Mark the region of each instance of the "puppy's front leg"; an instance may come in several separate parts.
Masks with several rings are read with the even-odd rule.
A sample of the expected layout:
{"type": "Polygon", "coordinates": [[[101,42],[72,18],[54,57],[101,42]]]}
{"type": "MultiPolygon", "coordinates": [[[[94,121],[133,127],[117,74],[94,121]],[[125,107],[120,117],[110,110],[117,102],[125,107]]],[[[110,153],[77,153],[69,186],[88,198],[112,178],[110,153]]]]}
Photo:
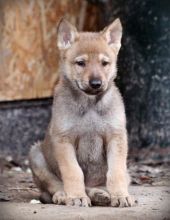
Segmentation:
{"type": "Polygon", "coordinates": [[[127,140],[126,131],[119,134],[117,134],[113,135],[108,144],[107,149],[107,161],[108,165],[107,180],[107,188],[111,196],[111,206],[116,206],[123,207],[132,206],[134,202],[132,197],[129,195],[128,190],[129,179],[128,177],[126,161],[127,157],[127,140]]]}
{"type": "Polygon", "coordinates": [[[85,190],[84,177],[83,173],[77,161],[74,148],[72,144],[68,143],[58,143],[55,147],[55,157],[59,166],[64,186],[64,190],[66,194],[66,205],[85,206],[89,206],[90,204],[90,200],[86,194],[85,190]]]}

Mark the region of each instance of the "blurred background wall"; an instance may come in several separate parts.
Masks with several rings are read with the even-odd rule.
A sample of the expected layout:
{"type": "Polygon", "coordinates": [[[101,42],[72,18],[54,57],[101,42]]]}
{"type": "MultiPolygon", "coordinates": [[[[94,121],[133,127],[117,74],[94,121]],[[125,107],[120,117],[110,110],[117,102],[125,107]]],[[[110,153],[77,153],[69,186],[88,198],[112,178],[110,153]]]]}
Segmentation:
{"type": "Polygon", "coordinates": [[[123,25],[124,32],[122,42],[122,48],[119,55],[118,66],[118,84],[123,95],[126,107],[127,117],[128,121],[129,141],[131,147],[165,147],[170,146],[170,1],[168,0],[115,0],[92,0],[91,3],[98,4],[100,11],[100,18],[101,26],[103,27],[119,16],[123,25]]]}
{"type": "Polygon", "coordinates": [[[125,101],[127,115],[129,139],[130,148],[153,147],[168,147],[170,143],[170,49],[170,3],[166,0],[160,2],[159,0],[97,0],[36,0],[5,0],[7,1],[0,0],[0,151],[3,153],[26,154],[31,144],[35,141],[43,138],[47,126],[50,119],[53,89],[58,77],[58,53],[56,45],[56,26],[61,17],[65,17],[72,23],[77,26],[78,30],[95,31],[101,30],[105,26],[112,22],[115,18],[120,17],[124,31],[122,42],[122,48],[119,55],[118,64],[118,77],[117,82],[125,101]]]}

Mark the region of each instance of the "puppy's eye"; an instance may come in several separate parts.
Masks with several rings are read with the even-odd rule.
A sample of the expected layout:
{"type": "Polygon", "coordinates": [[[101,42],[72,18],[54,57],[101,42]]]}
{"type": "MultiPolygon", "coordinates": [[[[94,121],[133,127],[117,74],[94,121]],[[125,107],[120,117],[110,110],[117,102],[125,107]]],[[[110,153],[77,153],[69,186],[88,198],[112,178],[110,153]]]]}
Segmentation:
{"type": "Polygon", "coordinates": [[[102,66],[106,66],[110,63],[107,61],[106,61],[103,60],[102,62],[102,66]]]}
{"type": "Polygon", "coordinates": [[[85,67],[86,64],[85,61],[81,60],[83,61],[77,61],[75,62],[78,66],[85,67]]]}

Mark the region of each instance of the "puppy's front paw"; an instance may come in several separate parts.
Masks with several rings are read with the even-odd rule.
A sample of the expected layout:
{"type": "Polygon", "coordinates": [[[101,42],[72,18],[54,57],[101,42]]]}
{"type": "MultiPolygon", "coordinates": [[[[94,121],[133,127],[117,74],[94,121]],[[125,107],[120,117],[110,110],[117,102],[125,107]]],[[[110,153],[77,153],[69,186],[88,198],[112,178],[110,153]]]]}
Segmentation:
{"type": "Polygon", "coordinates": [[[91,206],[91,199],[90,201],[89,197],[85,197],[73,198],[69,197],[71,198],[67,198],[66,203],[67,206],[74,206],[87,207],[91,206]]]}
{"type": "Polygon", "coordinates": [[[64,191],[58,191],[53,195],[52,199],[53,203],[60,205],[65,205],[66,203],[66,195],[64,191]]]}
{"type": "Polygon", "coordinates": [[[101,206],[106,206],[110,204],[110,194],[104,190],[102,189],[95,188],[91,188],[89,189],[88,189],[87,193],[91,200],[92,204],[92,205],[101,206]]]}
{"type": "Polygon", "coordinates": [[[133,196],[127,195],[129,196],[111,196],[111,206],[114,207],[130,207],[134,205],[135,204],[135,200],[133,196]]]}

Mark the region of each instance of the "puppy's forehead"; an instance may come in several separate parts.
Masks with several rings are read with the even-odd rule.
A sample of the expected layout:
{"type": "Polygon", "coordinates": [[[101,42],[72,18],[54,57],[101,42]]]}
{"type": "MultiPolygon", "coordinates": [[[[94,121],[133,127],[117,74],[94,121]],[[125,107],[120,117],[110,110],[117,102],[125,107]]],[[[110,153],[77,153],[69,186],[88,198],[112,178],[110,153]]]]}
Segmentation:
{"type": "Polygon", "coordinates": [[[104,60],[105,61],[109,61],[110,59],[108,55],[103,53],[89,53],[91,54],[85,53],[87,54],[81,54],[77,56],[76,55],[75,61],[77,61],[86,60],[86,61],[90,60],[94,58],[100,61],[104,60]]]}
{"type": "Polygon", "coordinates": [[[97,33],[84,33],[82,34],[81,34],[79,39],[78,41],[78,45],[77,45],[79,50],[83,52],[83,51],[89,54],[90,53],[103,53],[109,49],[107,42],[97,33]]]}
{"type": "Polygon", "coordinates": [[[98,56],[99,60],[109,61],[110,59],[108,55],[103,53],[100,53],[98,56]]]}
{"type": "Polygon", "coordinates": [[[77,56],[76,55],[75,61],[88,60],[89,58],[88,54],[81,54],[77,56]]]}
{"type": "Polygon", "coordinates": [[[73,50],[69,50],[69,53],[73,59],[84,60],[89,60],[93,59],[101,61],[102,60],[108,61],[109,57],[111,60],[115,56],[113,51],[108,45],[106,41],[97,33],[82,33],[72,49],[73,50]]]}

